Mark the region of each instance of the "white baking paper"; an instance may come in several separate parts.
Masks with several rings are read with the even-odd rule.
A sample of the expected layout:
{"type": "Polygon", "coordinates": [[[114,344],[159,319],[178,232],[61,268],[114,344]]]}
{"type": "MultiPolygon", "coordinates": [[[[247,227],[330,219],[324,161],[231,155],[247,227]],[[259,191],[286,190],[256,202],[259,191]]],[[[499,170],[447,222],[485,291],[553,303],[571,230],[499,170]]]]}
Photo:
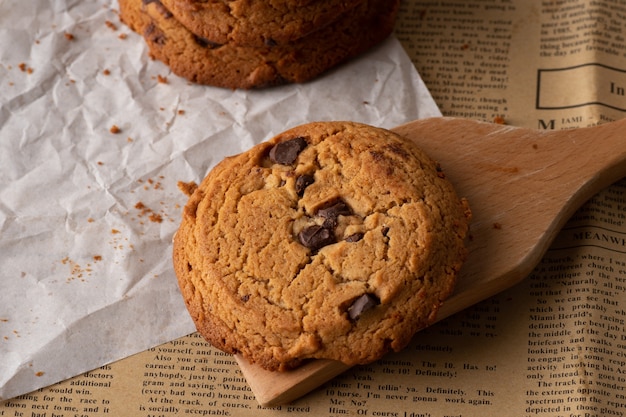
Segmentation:
{"type": "Polygon", "coordinates": [[[165,65],[149,59],[143,40],[118,21],[117,2],[72,0],[4,0],[0,2],[0,348],[0,400],[7,399],[65,379],[195,331],[181,299],[171,265],[171,242],[186,198],[177,188],[177,181],[200,181],[219,160],[249,147],[295,125],[316,120],[354,120],[387,128],[418,118],[439,115],[439,111],[400,44],[393,37],[365,55],[305,85],[292,85],[260,91],[237,91],[194,85],[171,74],[165,65]]]}

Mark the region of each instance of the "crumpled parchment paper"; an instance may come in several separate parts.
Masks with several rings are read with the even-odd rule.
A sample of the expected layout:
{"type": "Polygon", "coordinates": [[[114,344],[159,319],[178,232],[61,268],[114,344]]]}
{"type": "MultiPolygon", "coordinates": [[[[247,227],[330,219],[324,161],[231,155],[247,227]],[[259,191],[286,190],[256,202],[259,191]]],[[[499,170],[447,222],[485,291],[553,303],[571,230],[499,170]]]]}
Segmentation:
{"type": "Polygon", "coordinates": [[[7,399],[65,379],[195,331],[181,298],[171,266],[171,242],[186,198],[177,188],[177,181],[200,181],[219,160],[249,147],[295,125],[316,120],[352,120],[389,128],[419,118],[441,115],[399,42],[392,37],[370,52],[309,83],[255,91],[236,91],[193,85],[171,74],[165,65],[149,59],[143,40],[118,21],[117,2],[66,0],[0,1],[0,352],[0,400],[7,399]]]}

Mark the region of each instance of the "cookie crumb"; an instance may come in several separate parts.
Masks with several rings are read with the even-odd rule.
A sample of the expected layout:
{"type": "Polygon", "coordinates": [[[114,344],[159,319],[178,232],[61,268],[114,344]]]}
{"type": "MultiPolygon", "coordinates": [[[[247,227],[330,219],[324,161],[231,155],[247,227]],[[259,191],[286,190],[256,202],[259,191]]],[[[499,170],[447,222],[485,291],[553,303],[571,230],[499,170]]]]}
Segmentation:
{"type": "Polygon", "coordinates": [[[115,124],[110,127],[110,133],[114,134],[118,134],[121,133],[121,129],[116,125],[115,124]]]}
{"type": "Polygon", "coordinates": [[[161,75],[157,75],[157,81],[160,83],[167,84],[168,82],[168,81],[167,77],[161,75]]]}
{"type": "Polygon", "coordinates": [[[151,213],[149,217],[150,221],[157,223],[162,223],[163,219],[161,215],[155,213],[151,213]]]}
{"type": "Polygon", "coordinates": [[[26,63],[22,62],[18,64],[18,68],[23,72],[27,72],[25,73],[31,74],[34,72],[33,68],[29,67],[26,63]]]}
{"type": "Polygon", "coordinates": [[[67,40],[72,41],[76,38],[75,37],[73,34],[66,32],[65,31],[64,35],[67,40]]]}
{"type": "Polygon", "coordinates": [[[108,20],[106,20],[105,23],[106,26],[112,30],[117,30],[117,26],[112,22],[108,20]]]}
{"type": "Polygon", "coordinates": [[[192,181],[188,182],[178,181],[177,185],[180,191],[181,190],[186,196],[190,196],[194,193],[198,186],[196,182],[192,181]]]}
{"type": "Polygon", "coordinates": [[[128,35],[125,33],[121,33],[118,37],[119,39],[124,40],[126,39],[128,35]]]}
{"type": "Polygon", "coordinates": [[[109,69],[104,69],[102,73],[103,73],[103,75],[107,76],[111,74],[109,73],[111,73],[109,69]]]}
{"type": "Polygon", "coordinates": [[[497,124],[501,124],[502,125],[506,124],[505,120],[504,118],[500,116],[495,116],[493,120],[493,123],[497,124]]]}

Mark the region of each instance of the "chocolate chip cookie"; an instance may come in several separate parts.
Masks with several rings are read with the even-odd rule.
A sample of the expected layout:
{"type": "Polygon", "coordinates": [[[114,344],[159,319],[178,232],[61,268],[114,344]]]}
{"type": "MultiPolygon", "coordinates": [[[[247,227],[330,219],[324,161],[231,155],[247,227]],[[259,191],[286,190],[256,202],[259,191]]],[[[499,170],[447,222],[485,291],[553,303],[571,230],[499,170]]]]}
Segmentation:
{"type": "Polygon", "coordinates": [[[337,21],[310,35],[284,45],[256,47],[241,46],[233,43],[217,44],[194,34],[181,24],[159,0],[119,0],[120,17],[130,27],[144,37],[152,57],[164,62],[176,74],[196,83],[236,89],[248,89],[290,83],[301,83],[311,80],[344,61],[362,53],[383,40],[392,32],[400,0],[366,0],[337,21]]]}
{"type": "Polygon", "coordinates": [[[171,11],[175,18],[196,35],[217,44],[232,43],[244,46],[269,46],[289,43],[306,36],[330,24],[365,0],[214,0],[210,1],[198,0],[161,0],[167,9],[171,11]]]}
{"type": "Polygon", "coordinates": [[[442,302],[450,295],[467,252],[463,243],[468,231],[469,209],[464,199],[459,198],[437,164],[411,142],[387,130],[350,122],[317,122],[296,127],[218,164],[194,191],[184,209],[181,225],[174,239],[173,260],[181,291],[198,331],[213,345],[227,352],[237,353],[269,370],[288,370],[311,358],[329,358],[352,365],[372,362],[387,352],[403,349],[417,331],[432,323],[442,302]]]}

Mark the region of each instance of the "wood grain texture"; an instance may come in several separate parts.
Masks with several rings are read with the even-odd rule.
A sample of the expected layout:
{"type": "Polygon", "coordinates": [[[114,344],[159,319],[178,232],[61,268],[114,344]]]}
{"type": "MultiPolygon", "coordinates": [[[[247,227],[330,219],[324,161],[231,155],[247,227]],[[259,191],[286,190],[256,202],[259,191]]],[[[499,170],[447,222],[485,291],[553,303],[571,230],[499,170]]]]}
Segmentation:
{"type": "MultiPolygon", "coordinates": [[[[432,118],[408,123],[392,130],[415,142],[434,159],[438,161],[460,195],[468,199],[473,213],[468,259],[462,270],[455,292],[442,306],[437,319],[442,319],[513,286],[526,277],[539,262],[562,227],[578,208],[595,194],[619,179],[626,177],[626,119],[594,127],[559,131],[540,131],[462,119],[432,118]]],[[[259,403],[265,406],[273,406],[290,402],[311,391],[348,369],[346,365],[331,361],[315,361],[290,372],[279,373],[266,371],[237,357],[240,367],[259,403]]]]}

